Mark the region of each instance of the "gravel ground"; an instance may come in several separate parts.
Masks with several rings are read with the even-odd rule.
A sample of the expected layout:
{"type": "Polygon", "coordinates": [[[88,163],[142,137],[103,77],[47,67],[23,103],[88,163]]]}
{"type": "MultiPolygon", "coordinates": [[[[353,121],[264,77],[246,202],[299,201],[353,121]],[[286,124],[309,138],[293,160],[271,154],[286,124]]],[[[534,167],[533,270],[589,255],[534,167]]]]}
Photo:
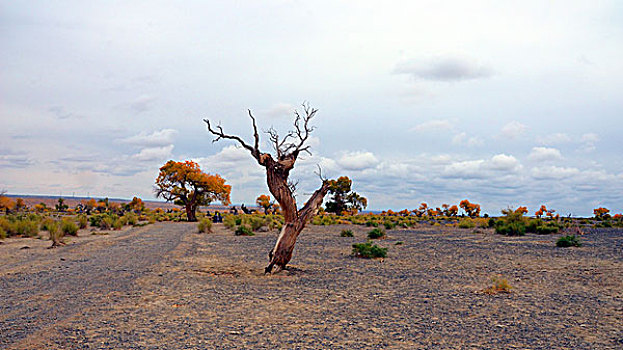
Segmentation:
{"type": "Polygon", "coordinates": [[[385,261],[350,258],[351,243],[365,242],[367,228],[347,226],[355,232],[355,238],[338,237],[344,226],[310,227],[300,236],[290,270],[271,276],[263,276],[268,251],[276,240],[277,232],[260,233],[252,237],[237,237],[218,224],[212,234],[196,234],[195,224],[162,223],[99,239],[50,250],[38,246],[18,253],[14,243],[0,245],[0,261],[10,261],[0,274],[0,348],[15,349],[409,349],[427,348],[436,349],[622,349],[623,341],[623,230],[609,229],[590,230],[583,238],[583,248],[555,248],[555,240],[561,235],[505,237],[490,232],[426,227],[414,230],[393,230],[377,244],[390,248],[385,261]],[[506,278],[513,288],[512,293],[492,295],[482,293],[494,277],[506,278]]]}

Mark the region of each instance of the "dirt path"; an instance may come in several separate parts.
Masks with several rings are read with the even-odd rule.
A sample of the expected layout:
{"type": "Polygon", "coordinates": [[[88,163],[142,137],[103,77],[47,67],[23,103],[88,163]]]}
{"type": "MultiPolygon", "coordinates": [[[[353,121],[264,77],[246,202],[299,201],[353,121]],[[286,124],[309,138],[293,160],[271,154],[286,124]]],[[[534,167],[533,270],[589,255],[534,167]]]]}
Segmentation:
{"type": "Polygon", "coordinates": [[[11,345],[28,347],[29,340],[48,337],[56,332],[57,323],[81,316],[89,309],[101,307],[115,302],[115,296],[127,296],[138,292],[135,281],[153,271],[154,266],[179,244],[184,234],[195,226],[157,224],[152,227],[133,229],[119,236],[62,247],[43,253],[40,257],[6,266],[0,278],[0,348],[4,348],[11,345]]]}
{"type": "MultiPolygon", "coordinates": [[[[8,256],[9,272],[0,272],[0,348],[17,349],[458,349],[622,349],[623,338],[623,230],[608,229],[592,230],[582,238],[585,246],[569,250],[554,247],[559,235],[507,237],[484,232],[423,226],[415,230],[389,230],[389,237],[376,243],[389,249],[386,261],[357,259],[349,256],[352,243],[365,241],[368,228],[356,226],[312,226],[300,235],[290,271],[271,276],[263,276],[268,251],[274,243],[278,232],[261,233],[252,237],[238,237],[219,224],[211,234],[197,234],[193,224],[171,223],[150,226],[109,237],[52,250],[34,248],[23,252],[23,256],[8,256]],[[481,292],[496,275],[507,279],[513,288],[511,294],[488,295],[481,292]],[[338,237],[342,228],[353,229],[355,238],[338,237]]],[[[0,245],[0,260],[6,248],[0,245]]]]}

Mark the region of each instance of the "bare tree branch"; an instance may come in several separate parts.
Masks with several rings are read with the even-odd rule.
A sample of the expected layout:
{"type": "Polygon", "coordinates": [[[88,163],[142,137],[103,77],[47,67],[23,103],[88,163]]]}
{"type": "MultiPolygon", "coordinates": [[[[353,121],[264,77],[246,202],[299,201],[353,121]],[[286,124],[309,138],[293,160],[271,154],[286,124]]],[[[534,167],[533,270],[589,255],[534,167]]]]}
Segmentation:
{"type": "Polygon", "coordinates": [[[255,119],[252,115],[249,109],[249,115],[252,120],[253,127],[254,131],[254,146],[247,145],[243,139],[238,136],[225,134],[220,124],[216,126],[216,129],[213,129],[209,120],[204,118],[204,121],[207,125],[209,132],[216,136],[218,136],[212,142],[216,142],[222,139],[228,139],[236,141],[243,147],[251,152],[252,156],[259,162],[261,153],[259,149],[259,135],[258,133],[255,119]]]}

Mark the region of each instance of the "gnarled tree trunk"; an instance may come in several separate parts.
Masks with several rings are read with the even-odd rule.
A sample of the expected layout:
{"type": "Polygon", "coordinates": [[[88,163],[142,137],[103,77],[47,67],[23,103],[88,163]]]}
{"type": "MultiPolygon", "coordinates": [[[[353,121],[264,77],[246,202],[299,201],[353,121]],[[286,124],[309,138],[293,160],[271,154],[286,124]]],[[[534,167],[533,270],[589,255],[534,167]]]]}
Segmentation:
{"type": "Polygon", "coordinates": [[[308,152],[309,146],[304,146],[313,128],[308,124],[318,110],[303,105],[305,114],[302,118],[295,110],[296,118],[294,124],[296,130],[290,132],[281,140],[275,130],[271,129],[267,132],[270,137],[272,145],[276,152],[275,159],[271,154],[260,152],[259,147],[259,136],[255,120],[250,111],[249,116],[252,120],[254,132],[254,146],[248,145],[240,137],[225,134],[219,125],[215,130],[211,126],[209,120],[205,119],[209,131],[217,137],[214,141],[222,139],[230,139],[236,141],[251,153],[258,163],[266,169],[267,183],[270,191],[278,202],[283,213],[285,223],[274,247],[269,254],[269,264],[265,269],[265,273],[271,273],[276,265],[278,271],[285,268],[291,259],[296,241],[300,233],[315,214],[322,203],[324,196],[328,193],[329,183],[323,178],[321,187],[315,191],[303,207],[298,210],[295,198],[288,180],[289,174],[295,163],[300,152],[308,152]],[[287,142],[290,137],[293,142],[287,142]]]}

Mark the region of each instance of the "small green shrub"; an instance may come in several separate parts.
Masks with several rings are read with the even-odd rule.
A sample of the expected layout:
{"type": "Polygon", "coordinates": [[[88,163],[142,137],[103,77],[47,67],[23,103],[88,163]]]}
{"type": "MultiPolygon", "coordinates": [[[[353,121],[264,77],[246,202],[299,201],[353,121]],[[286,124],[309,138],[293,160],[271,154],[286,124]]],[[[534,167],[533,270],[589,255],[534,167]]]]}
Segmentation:
{"type": "Polygon", "coordinates": [[[211,233],[212,231],[212,223],[211,219],[207,218],[205,218],[198,222],[198,231],[201,233],[211,233]]]}
{"type": "Polygon", "coordinates": [[[129,213],[124,214],[122,218],[124,223],[128,225],[132,225],[133,226],[137,225],[138,221],[138,215],[132,212],[127,212],[129,213]]]}
{"type": "Polygon", "coordinates": [[[376,228],[368,232],[368,238],[371,239],[378,239],[384,237],[385,237],[386,233],[385,230],[384,230],[380,228],[376,228]]]}
{"type": "Polygon", "coordinates": [[[78,228],[78,226],[70,219],[65,219],[61,222],[60,226],[62,233],[65,235],[77,236],[78,228]]]}
{"type": "Polygon", "coordinates": [[[395,223],[390,221],[386,221],[385,223],[384,221],[384,226],[386,230],[390,230],[396,227],[396,224],[395,223]]]}
{"type": "Polygon", "coordinates": [[[27,219],[25,219],[17,221],[16,226],[16,230],[18,235],[29,237],[34,237],[38,235],[39,231],[39,225],[37,221],[35,221],[27,219]]]}
{"type": "Polygon", "coordinates": [[[581,247],[582,245],[581,241],[574,235],[566,235],[568,236],[563,236],[558,239],[556,243],[557,248],[558,247],[581,247]]]}
{"type": "Polygon", "coordinates": [[[496,233],[505,235],[510,236],[521,236],[525,235],[526,231],[526,225],[521,222],[509,222],[511,223],[498,222],[498,224],[496,227],[496,233]]]}
{"type": "Polygon", "coordinates": [[[378,227],[379,225],[379,223],[375,221],[371,220],[370,220],[366,222],[366,226],[369,227],[378,227]]]}
{"type": "Polygon", "coordinates": [[[225,215],[223,218],[223,225],[230,229],[234,229],[236,226],[236,217],[233,215],[225,215]]]}
{"type": "Polygon", "coordinates": [[[47,225],[47,230],[49,234],[49,238],[53,243],[53,247],[57,246],[62,243],[63,231],[60,229],[57,221],[53,221],[47,225]]]}
{"type": "Polygon", "coordinates": [[[88,219],[86,215],[82,214],[78,215],[78,223],[79,229],[83,229],[87,228],[88,223],[88,219]]]}
{"type": "Polygon", "coordinates": [[[352,255],[356,257],[365,258],[369,259],[372,258],[385,258],[387,254],[387,248],[383,248],[376,245],[377,244],[373,245],[371,241],[364,243],[357,243],[352,245],[352,255]]]}
{"type": "Polygon", "coordinates": [[[398,241],[394,244],[397,245],[402,245],[405,243],[401,241],[398,241]]]}
{"type": "Polygon", "coordinates": [[[340,232],[340,236],[343,237],[354,237],[353,231],[349,229],[345,229],[340,232]]]}
{"type": "Polygon", "coordinates": [[[0,239],[4,239],[7,238],[7,234],[3,227],[0,226],[0,239]]]}
{"type": "Polygon", "coordinates": [[[116,218],[113,218],[112,226],[114,230],[120,230],[124,225],[124,223],[122,219],[118,217],[114,217],[116,218]]]}
{"type": "Polygon", "coordinates": [[[537,226],[535,232],[535,233],[540,234],[553,234],[558,232],[559,231],[559,227],[558,226],[548,225],[544,225],[542,226],[537,226]]]}
{"type": "Polygon", "coordinates": [[[108,216],[103,216],[105,217],[102,217],[97,225],[93,225],[93,221],[91,224],[93,226],[97,226],[102,230],[110,230],[113,226],[114,220],[112,217],[108,216]]]}
{"type": "Polygon", "coordinates": [[[241,225],[242,223],[242,218],[240,217],[235,217],[235,225],[241,225]]]}
{"type": "Polygon", "coordinates": [[[491,217],[491,218],[488,219],[488,227],[490,228],[494,228],[496,226],[496,222],[497,222],[496,218],[491,217]]]}
{"type": "Polygon", "coordinates": [[[240,225],[235,231],[235,235],[238,236],[254,236],[255,234],[253,232],[248,226],[244,225],[240,225]]]}
{"type": "Polygon", "coordinates": [[[247,220],[250,226],[252,231],[256,231],[260,229],[262,227],[266,225],[266,221],[261,217],[253,215],[247,220]]]}
{"type": "Polygon", "coordinates": [[[475,222],[473,220],[469,219],[462,219],[459,223],[458,227],[464,229],[468,229],[475,228],[476,226],[475,222]]]}
{"type": "Polygon", "coordinates": [[[53,219],[49,217],[47,217],[43,219],[40,224],[40,230],[44,231],[48,231],[48,226],[51,225],[55,225],[56,223],[57,222],[53,219]]]}

